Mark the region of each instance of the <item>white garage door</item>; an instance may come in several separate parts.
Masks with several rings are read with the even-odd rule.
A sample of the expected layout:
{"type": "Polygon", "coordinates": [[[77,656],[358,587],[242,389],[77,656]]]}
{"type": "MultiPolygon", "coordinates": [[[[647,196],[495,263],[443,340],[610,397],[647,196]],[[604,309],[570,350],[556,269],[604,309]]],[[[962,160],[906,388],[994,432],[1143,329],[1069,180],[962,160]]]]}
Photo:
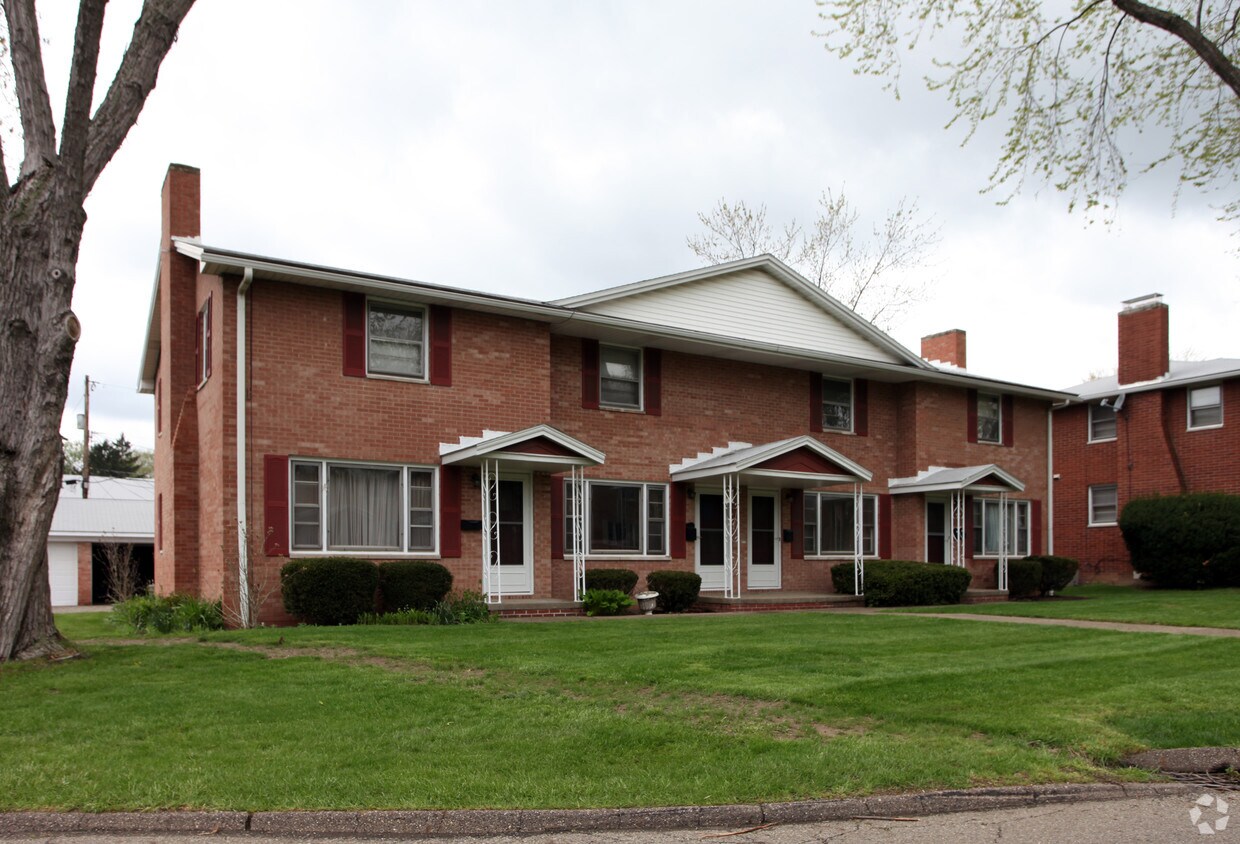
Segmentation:
{"type": "Polygon", "coordinates": [[[48,543],[50,589],[51,593],[52,606],[76,606],[78,602],[77,543],[61,543],[48,543]]]}

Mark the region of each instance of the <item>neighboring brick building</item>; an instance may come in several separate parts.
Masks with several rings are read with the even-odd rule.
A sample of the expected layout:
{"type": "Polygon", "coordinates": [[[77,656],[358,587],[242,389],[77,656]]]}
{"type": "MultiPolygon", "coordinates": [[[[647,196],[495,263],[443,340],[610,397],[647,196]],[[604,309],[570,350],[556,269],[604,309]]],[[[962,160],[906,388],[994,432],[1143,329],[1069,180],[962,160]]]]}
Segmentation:
{"type": "MultiPolygon", "coordinates": [[[[444,562],[461,588],[485,588],[507,607],[526,599],[571,601],[582,565],[698,570],[706,589],[737,603],[756,591],[831,592],[829,566],[856,556],[953,562],[971,567],[976,587],[994,586],[996,558],[1043,551],[1047,532],[1050,406],[1067,394],[972,376],[963,367],[964,332],[927,340],[926,353],[948,365],[934,366],[898,344],[768,255],[549,303],[492,295],[206,247],[199,238],[199,171],[173,164],[165,181],[160,265],[140,380],[156,404],[156,586],[236,599],[241,566],[272,583],[289,556],[353,553],[370,559],[425,558],[444,562]]],[[[285,620],[275,606],[266,607],[267,621],[285,620]]]]}
{"type": "Polygon", "coordinates": [[[1054,546],[1056,553],[1079,559],[1083,582],[1131,582],[1133,572],[1117,521],[1125,504],[1136,497],[1210,491],[1240,493],[1240,428],[1234,415],[1240,407],[1240,359],[1183,362],[1169,360],[1169,311],[1158,294],[1127,301],[1119,315],[1118,375],[1092,380],[1068,389],[1080,397],[1055,409],[1053,459],[1055,469],[1054,546]]]}

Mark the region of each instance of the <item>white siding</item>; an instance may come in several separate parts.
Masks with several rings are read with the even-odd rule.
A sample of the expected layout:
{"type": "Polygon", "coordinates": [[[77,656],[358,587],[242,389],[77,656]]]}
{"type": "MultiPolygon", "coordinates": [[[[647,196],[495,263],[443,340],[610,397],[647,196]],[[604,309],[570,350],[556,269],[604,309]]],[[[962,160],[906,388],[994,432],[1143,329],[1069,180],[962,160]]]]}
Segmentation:
{"type": "Polygon", "coordinates": [[[49,576],[51,596],[52,606],[77,606],[78,599],[77,543],[49,542],[47,547],[49,560],[49,576]]]}
{"type": "Polygon", "coordinates": [[[747,270],[634,295],[620,299],[586,306],[588,312],[665,325],[707,333],[877,361],[896,363],[898,359],[792,288],[761,270],[747,270]]]}

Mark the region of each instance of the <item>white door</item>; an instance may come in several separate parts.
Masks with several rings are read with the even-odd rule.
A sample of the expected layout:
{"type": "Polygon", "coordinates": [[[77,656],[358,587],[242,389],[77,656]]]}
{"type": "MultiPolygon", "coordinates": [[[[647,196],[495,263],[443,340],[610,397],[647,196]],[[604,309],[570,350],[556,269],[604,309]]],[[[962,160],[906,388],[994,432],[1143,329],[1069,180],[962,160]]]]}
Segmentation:
{"type": "Polygon", "coordinates": [[[702,579],[701,590],[722,590],[724,586],[724,541],[723,496],[719,493],[706,493],[699,491],[696,498],[696,515],[697,539],[695,543],[695,570],[702,579]]]}
{"type": "Polygon", "coordinates": [[[492,535],[492,579],[497,579],[500,594],[528,595],[533,593],[533,526],[531,480],[529,475],[502,475],[499,481],[499,500],[496,533],[492,535]]]}
{"type": "Polygon", "coordinates": [[[779,532],[778,499],[775,493],[767,492],[749,491],[748,524],[748,589],[778,589],[781,585],[781,546],[779,532]]]}
{"type": "Polygon", "coordinates": [[[51,594],[51,602],[53,606],[77,606],[78,599],[77,543],[49,542],[47,547],[49,567],[49,582],[51,594]]]}

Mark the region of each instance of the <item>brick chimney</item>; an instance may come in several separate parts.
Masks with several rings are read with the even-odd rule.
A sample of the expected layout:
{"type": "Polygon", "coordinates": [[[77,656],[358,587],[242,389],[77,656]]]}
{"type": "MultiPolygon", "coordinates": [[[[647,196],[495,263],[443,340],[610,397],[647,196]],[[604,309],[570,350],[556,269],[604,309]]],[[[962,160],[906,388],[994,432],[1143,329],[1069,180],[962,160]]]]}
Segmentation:
{"type": "Polygon", "coordinates": [[[966,331],[959,329],[952,329],[943,332],[923,337],[921,341],[921,356],[928,361],[936,361],[952,365],[962,369],[966,369],[966,331]]]}
{"type": "Polygon", "coordinates": [[[1166,374],[1169,370],[1169,310],[1162,300],[1162,294],[1154,293],[1125,301],[1118,317],[1118,381],[1122,385],[1153,380],[1166,374]]]}

